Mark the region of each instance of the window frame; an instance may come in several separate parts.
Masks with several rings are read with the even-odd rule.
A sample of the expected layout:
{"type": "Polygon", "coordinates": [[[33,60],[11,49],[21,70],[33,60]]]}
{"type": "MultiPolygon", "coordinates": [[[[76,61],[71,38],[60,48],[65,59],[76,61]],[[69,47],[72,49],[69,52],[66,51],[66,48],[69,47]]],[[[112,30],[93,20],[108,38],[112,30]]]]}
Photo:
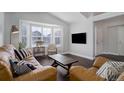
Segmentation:
{"type": "MultiPolygon", "coordinates": [[[[28,34],[24,36],[29,37],[29,36],[31,37],[26,39],[29,39],[27,41],[28,45],[27,43],[26,47],[35,47],[33,46],[32,45],[32,26],[41,27],[42,30],[41,31],[43,34],[43,29],[44,27],[52,29],[51,30],[51,37],[50,35],[51,39],[50,41],[52,41],[49,43],[56,43],[55,40],[56,37],[60,37],[60,44],[55,46],[59,47],[63,47],[63,27],[59,25],[54,25],[42,23],[34,22],[30,21],[20,20],[20,24],[19,22],[20,26],[20,31],[19,35],[20,41],[22,41],[22,37],[25,37],[23,36],[22,35],[22,27],[21,27],[23,23],[25,23],[29,24],[29,29],[27,33],[28,34]],[[55,28],[59,28],[61,31],[61,36],[55,36],[54,31],[55,28]]],[[[48,46],[48,44],[44,44],[44,46],[48,46]]],[[[43,39],[43,37],[45,36],[41,36],[42,41],[43,39]]]]}

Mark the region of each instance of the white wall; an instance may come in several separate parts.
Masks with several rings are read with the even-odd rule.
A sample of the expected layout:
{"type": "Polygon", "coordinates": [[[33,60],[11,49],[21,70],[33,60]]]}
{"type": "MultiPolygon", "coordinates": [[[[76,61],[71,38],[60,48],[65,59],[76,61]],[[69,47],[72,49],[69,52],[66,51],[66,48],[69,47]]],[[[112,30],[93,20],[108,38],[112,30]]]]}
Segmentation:
{"type": "MultiPolygon", "coordinates": [[[[13,24],[19,25],[19,20],[27,20],[37,22],[52,24],[60,25],[63,26],[64,34],[64,41],[63,39],[64,43],[63,41],[64,45],[63,52],[68,51],[69,49],[69,24],[65,22],[50,14],[46,12],[29,12],[23,13],[25,12],[18,12],[20,13],[16,12],[12,13],[12,12],[10,13],[5,13],[5,36],[4,41],[5,45],[7,43],[9,43],[10,37],[10,29],[13,24]]],[[[17,42],[13,44],[16,45],[17,45],[18,40],[17,37],[18,39],[18,35],[13,37],[17,38],[16,39],[17,40],[14,39],[12,40],[15,40],[14,42],[16,41],[17,42]]]]}
{"type": "Polygon", "coordinates": [[[71,23],[70,32],[70,52],[73,54],[84,57],[92,59],[93,55],[93,27],[92,20],[91,19],[87,19],[84,17],[80,17],[80,22],[72,24],[71,23]],[[71,34],[76,33],[84,33],[82,32],[86,32],[87,36],[87,44],[74,44],[72,43],[71,34]]]}
{"type": "Polygon", "coordinates": [[[4,38],[3,40],[4,30],[4,13],[2,12],[0,12],[0,46],[4,45],[3,44],[3,42],[4,38]]]}
{"type": "MultiPolygon", "coordinates": [[[[80,56],[85,57],[92,59],[94,58],[95,54],[95,35],[94,26],[94,22],[101,20],[107,19],[121,15],[124,15],[123,11],[122,13],[118,12],[119,13],[115,12],[108,12],[110,13],[105,13],[100,15],[88,18],[83,17],[79,17],[80,21],[77,23],[71,24],[70,29],[70,53],[80,56]],[[71,41],[72,43],[71,38],[71,34],[74,33],[80,33],[82,32],[86,32],[87,34],[87,44],[72,44],[71,41]]],[[[117,23],[117,21],[114,22],[117,23]]]]}

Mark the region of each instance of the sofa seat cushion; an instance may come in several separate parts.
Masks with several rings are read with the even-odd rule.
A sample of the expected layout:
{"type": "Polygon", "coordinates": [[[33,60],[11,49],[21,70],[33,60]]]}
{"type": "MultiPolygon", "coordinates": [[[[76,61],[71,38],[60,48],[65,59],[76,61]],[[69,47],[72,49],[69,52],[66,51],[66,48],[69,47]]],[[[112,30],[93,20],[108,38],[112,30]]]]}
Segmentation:
{"type": "Polygon", "coordinates": [[[94,67],[92,67],[87,70],[92,73],[96,73],[98,70],[98,68],[94,67]]]}
{"type": "Polygon", "coordinates": [[[31,57],[29,57],[24,60],[27,61],[32,64],[37,68],[39,68],[43,67],[33,56],[31,57]]]}
{"type": "Polygon", "coordinates": [[[71,66],[70,73],[70,80],[80,80],[87,81],[91,81],[104,80],[104,78],[102,78],[96,75],[96,72],[98,69],[94,67],[92,68],[86,69],[85,67],[81,66],[73,66],[72,68],[71,66]]]}
{"type": "Polygon", "coordinates": [[[32,64],[26,61],[22,60],[23,61],[10,60],[11,68],[12,68],[13,76],[18,76],[26,73],[31,72],[31,71],[36,69],[36,67],[32,64]]]}
{"type": "Polygon", "coordinates": [[[31,81],[34,80],[32,81],[44,80],[48,81],[49,80],[56,80],[57,71],[56,68],[55,68],[51,66],[44,66],[44,67],[36,69],[26,74],[20,76],[14,79],[14,80],[18,81],[22,80],[20,81],[31,81]]]}

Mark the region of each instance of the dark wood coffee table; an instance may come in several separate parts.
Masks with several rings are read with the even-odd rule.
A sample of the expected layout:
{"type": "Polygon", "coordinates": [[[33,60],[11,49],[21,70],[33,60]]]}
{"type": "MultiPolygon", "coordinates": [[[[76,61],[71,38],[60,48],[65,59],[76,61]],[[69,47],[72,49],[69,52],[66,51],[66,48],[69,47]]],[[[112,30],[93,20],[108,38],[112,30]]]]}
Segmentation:
{"type": "Polygon", "coordinates": [[[67,75],[65,76],[68,76],[69,72],[69,70],[72,65],[73,64],[79,61],[74,59],[73,59],[69,57],[65,56],[61,54],[56,54],[52,55],[48,55],[49,57],[50,58],[54,60],[54,63],[51,65],[55,67],[60,66],[67,70],[67,75]]]}

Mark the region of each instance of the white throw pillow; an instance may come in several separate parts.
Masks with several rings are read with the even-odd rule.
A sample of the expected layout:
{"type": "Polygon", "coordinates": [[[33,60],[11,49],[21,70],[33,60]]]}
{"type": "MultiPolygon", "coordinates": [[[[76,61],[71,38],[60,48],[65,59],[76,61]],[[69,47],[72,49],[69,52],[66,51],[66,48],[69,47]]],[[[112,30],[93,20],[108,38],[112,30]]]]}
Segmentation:
{"type": "Polygon", "coordinates": [[[109,60],[110,61],[108,61],[102,65],[102,66],[96,73],[97,75],[101,77],[107,79],[105,80],[111,81],[116,80],[120,74],[124,71],[124,62],[121,62],[109,60]]]}

